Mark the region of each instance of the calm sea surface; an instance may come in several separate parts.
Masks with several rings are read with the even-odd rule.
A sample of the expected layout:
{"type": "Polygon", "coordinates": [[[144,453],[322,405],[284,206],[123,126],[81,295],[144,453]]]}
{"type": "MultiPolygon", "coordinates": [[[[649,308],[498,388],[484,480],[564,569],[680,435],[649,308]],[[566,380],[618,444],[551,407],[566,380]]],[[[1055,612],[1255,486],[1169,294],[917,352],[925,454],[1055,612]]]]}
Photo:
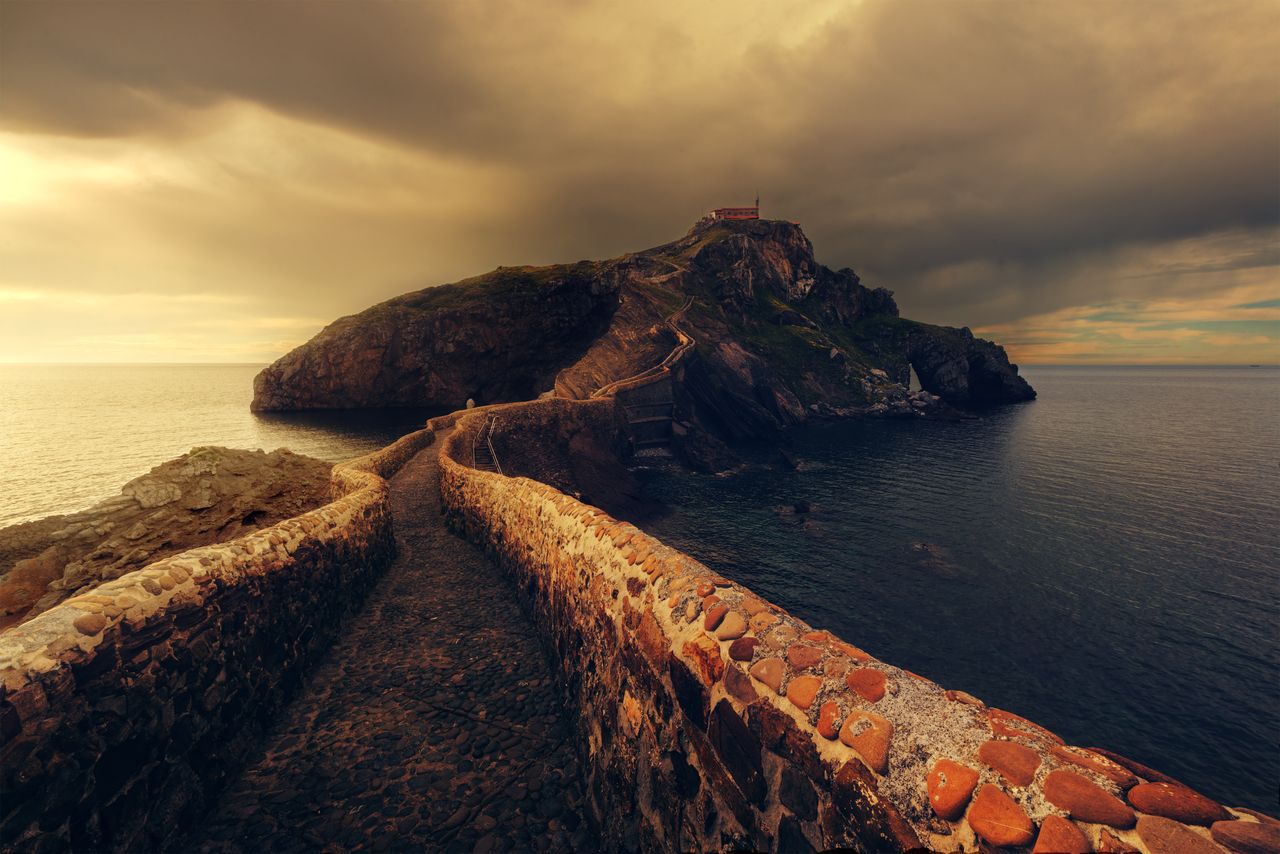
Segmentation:
{"type": "Polygon", "coordinates": [[[271,450],[284,446],[296,452],[335,462],[368,453],[419,427],[428,413],[408,412],[259,415],[249,413],[253,377],[263,366],[231,365],[0,365],[0,526],[59,513],[75,511],[117,494],[125,482],[199,445],[271,450]]]}
{"type": "Polygon", "coordinates": [[[819,627],[827,628],[885,660],[1033,719],[1076,744],[1109,748],[1166,772],[1230,804],[1276,812],[1280,747],[1280,371],[1268,368],[1030,368],[1025,371],[1041,398],[964,423],[866,422],[810,429],[793,436],[800,471],[753,465],[731,476],[691,476],[660,469],[643,472],[650,491],[673,509],[647,526],[652,532],[819,627]],[[813,502],[808,519],[783,509],[798,500],[813,502]],[[932,560],[913,543],[934,545],[932,560]]]}
{"type": "MultiPolygon", "coordinates": [[[[1268,368],[1031,368],[1025,370],[1041,399],[963,423],[867,422],[811,429],[793,435],[800,471],[756,465],[724,478],[642,470],[650,490],[672,510],[647,526],[656,534],[794,612],[891,662],[1039,721],[1075,744],[1107,747],[1170,773],[1229,803],[1276,811],[1280,745],[1280,371],[1268,368]],[[812,502],[813,511],[800,516],[788,509],[797,499],[812,502]]],[[[199,444],[290,449],[336,462],[374,449],[419,426],[427,413],[257,417],[248,411],[255,366],[0,366],[0,525],[81,508],[117,493],[125,481],[199,444]]]]}

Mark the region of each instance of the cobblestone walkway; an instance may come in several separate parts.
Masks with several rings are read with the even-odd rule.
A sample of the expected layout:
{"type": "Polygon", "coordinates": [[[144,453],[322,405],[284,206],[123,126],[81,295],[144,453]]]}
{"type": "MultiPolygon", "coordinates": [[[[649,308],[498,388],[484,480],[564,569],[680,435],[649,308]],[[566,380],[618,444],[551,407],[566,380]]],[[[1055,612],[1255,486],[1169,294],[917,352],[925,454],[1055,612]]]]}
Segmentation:
{"type": "Polygon", "coordinates": [[[242,776],[226,792],[206,822],[180,847],[200,851],[540,851],[591,850],[597,846],[581,818],[582,793],[578,765],[544,654],[507,578],[478,549],[446,532],[440,512],[436,459],[440,439],[393,478],[391,497],[399,555],[342,638],[328,653],[242,776]]]}

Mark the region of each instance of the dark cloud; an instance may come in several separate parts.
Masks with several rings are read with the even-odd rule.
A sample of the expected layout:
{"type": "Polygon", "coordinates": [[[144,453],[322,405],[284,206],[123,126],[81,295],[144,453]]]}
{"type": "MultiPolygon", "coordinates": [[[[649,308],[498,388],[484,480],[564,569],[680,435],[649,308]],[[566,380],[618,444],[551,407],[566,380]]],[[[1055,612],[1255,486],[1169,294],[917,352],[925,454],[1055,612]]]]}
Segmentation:
{"type": "MultiPolygon", "coordinates": [[[[291,189],[235,211],[245,219],[172,217],[184,243],[237,253],[279,276],[282,290],[333,289],[374,253],[387,288],[403,286],[413,263],[442,275],[506,263],[606,256],[668,239],[707,207],[763,195],[767,211],[803,222],[827,263],[852,266],[898,291],[905,305],[927,318],[981,325],[1078,304],[1072,300],[1134,294],[1132,257],[1217,234],[1239,234],[1260,253],[1280,218],[1280,6],[1273,2],[1044,2],[899,0],[812,7],[802,28],[769,3],[708,6],[469,2],[21,2],[0,0],[0,128],[19,134],[157,147],[207,134],[226,105],[253,104],[270,113],[396,150],[404,192],[464,199],[468,185],[482,199],[456,214],[417,204],[372,211],[364,201],[386,199],[396,179],[374,174],[367,200],[357,199],[360,162],[324,161],[330,171],[309,180],[343,189],[323,199],[291,189]],[[1107,274],[1108,264],[1123,265],[1128,285],[1107,274]],[[309,250],[304,228],[332,251],[309,250]]],[[[120,215],[153,224],[167,219],[149,195],[120,215]]],[[[250,169],[245,194],[265,175],[250,169]]]]}

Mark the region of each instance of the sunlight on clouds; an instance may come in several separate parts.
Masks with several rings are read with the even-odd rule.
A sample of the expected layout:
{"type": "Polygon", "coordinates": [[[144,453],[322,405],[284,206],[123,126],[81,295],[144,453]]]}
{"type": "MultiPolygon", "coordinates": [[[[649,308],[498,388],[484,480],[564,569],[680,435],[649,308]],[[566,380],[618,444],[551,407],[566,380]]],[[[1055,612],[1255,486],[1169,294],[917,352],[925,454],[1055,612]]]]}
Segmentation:
{"type": "Polygon", "coordinates": [[[1251,303],[1266,303],[1278,288],[1275,279],[1266,282],[1176,299],[1158,299],[1147,302],[1120,301],[1071,307],[1013,322],[976,329],[975,333],[1002,341],[1014,362],[1030,364],[1074,363],[1178,364],[1280,364],[1280,305],[1242,308],[1251,303]],[[1239,333],[1221,331],[1238,325],[1239,333]],[[1257,335],[1259,325],[1268,332],[1257,335]],[[1213,329],[1196,328],[1212,324],[1213,329]]]}
{"type": "Polygon", "coordinates": [[[1244,305],[1275,299],[1280,261],[1276,229],[1276,6],[1263,0],[1207,9],[1191,0],[1163,4],[1158,23],[1138,4],[1006,3],[995,0],[817,0],[801,7],[762,0],[627,4],[575,0],[526,7],[493,1],[314,5],[301,17],[293,4],[220,1],[165,6],[103,0],[92,4],[12,4],[0,33],[0,306],[0,359],[272,359],[331,320],[395,295],[509,265],[610,257],[672,239],[706,208],[762,195],[769,215],[802,221],[823,263],[856,268],[868,285],[892,288],[906,317],[993,330],[1028,360],[1222,360],[1224,335],[1254,354],[1272,338],[1254,327],[1203,328],[1196,323],[1273,321],[1244,305]],[[1245,295],[1229,306],[1207,295],[1230,292],[1245,295]]]}
{"type": "Polygon", "coordinates": [[[497,199],[518,200],[521,183],[500,167],[470,166],[398,145],[282,117],[250,104],[225,104],[207,112],[204,130],[181,139],[93,139],[0,135],[0,299],[8,307],[0,317],[0,361],[271,360],[336,317],[411,288],[456,279],[505,259],[486,243],[480,223],[497,199]],[[217,334],[197,331],[211,321],[217,334]],[[90,325],[101,331],[92,335],[78,327],[90,325]]]}
{"type": "Polygon", "coordinates": [[[0,289],[0,303],[17,294],[0,314],[0,362],[170,362],[175,361],[266,362],[282,351],[305,341],[328,323],[328,318],[266,314],[264,305],[248,297],[213,293],[160,296],[142,293],[109,295],[90,292],[48,293],[0,289]],[[49,335],[45,321],[50,315],[58,318],[57,335],[49,335]]]}

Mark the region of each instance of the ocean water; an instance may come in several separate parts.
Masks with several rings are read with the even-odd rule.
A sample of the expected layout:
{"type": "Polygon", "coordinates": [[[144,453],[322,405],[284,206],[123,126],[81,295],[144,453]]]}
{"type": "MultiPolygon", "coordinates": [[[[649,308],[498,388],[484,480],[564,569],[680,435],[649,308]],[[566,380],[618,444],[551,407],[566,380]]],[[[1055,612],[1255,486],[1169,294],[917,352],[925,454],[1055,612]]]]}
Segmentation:
{"type": "Polygon", "coordinates": [[[961,423],[860,422],[807,429],[792,436],[799,471],[756,464],[728,476],[690,475],[659,468],[641,472],[651,494],[670,505],[670,513],[646,524],[649,531],[790,610],[881,658],[1039,722],[1074,744],[1109,748],[1163,771],[1223,801],[1276,813],[1280,760],[1280,371],[1270,368],[1030,368],[1024,371],[1041,398],[961,423]],[[807,515],[788,509],[797,501],[812,502],[807,515]]]}
{"type": "Polygon", "coordinates": [[[335,462],[372,451],[419,427],[430,413],[408,411],[255,415],[249,411],[253,378],[261,365],[0,365],[0,526],[84,508],[117,494],[127,481],[199,445],[210,445],[269,450],[285,447],[296,452],[335,462]]]}

